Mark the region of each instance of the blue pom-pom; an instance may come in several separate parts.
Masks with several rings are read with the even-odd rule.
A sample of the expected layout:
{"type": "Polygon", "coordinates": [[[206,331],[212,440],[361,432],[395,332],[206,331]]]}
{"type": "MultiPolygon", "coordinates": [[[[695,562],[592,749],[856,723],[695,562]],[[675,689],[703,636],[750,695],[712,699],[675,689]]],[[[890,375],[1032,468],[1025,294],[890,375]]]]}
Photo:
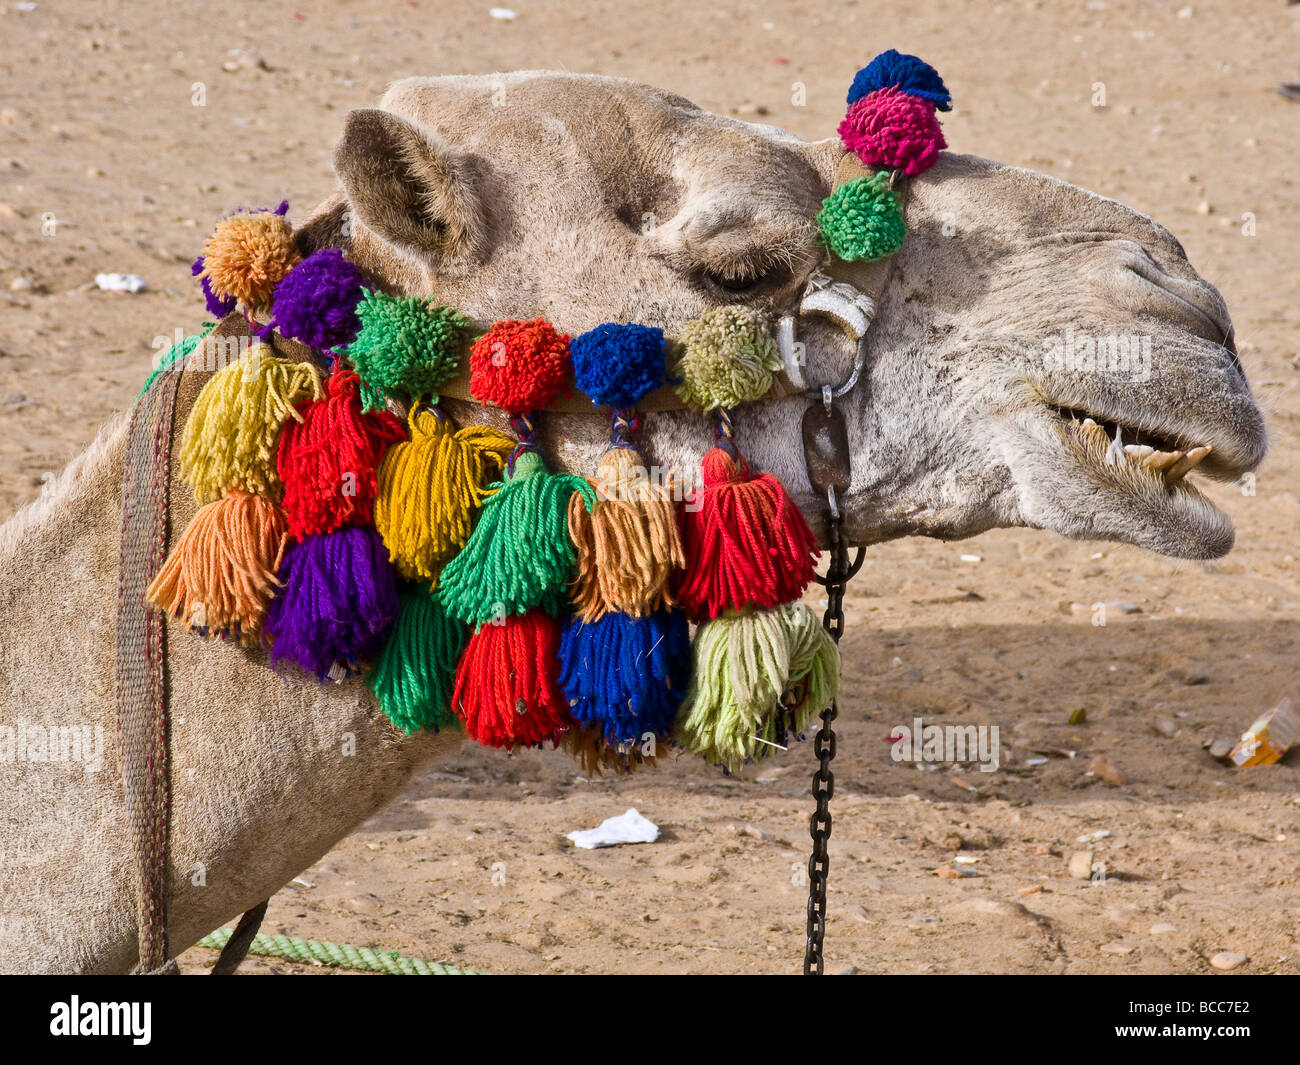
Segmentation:
{"type": "MultiPolygon", "coordinates": [[[[225,298],[219,297],[213,292],[208,277],[203,277],[201,283],[207,312],[215,318],[219,320],[236,309],[237,303],[235,298],[225,298]]],[[[197,276],[204,270],[205,260],[204,256],[199,256],[192,265],[192,276],[197,276]]]]}
{"type": "Polygon", "coordinates": [[[293,267],[275,287],[273,298],[273,315],[268,327],[278,329],[283,336],[300,341],[315,349],[324,351],[347,344],[354,340],[360,328],[360,322],[356,309],[362,298],[364,279],[359,269],[336,248],[325,248],[314,253],[293,267]]]}
{"type": "Polygon", "coordinates": [[[892,86],[910,94],[929,100],[941,111],[951,111],[951,96],[938,72],[930,65],[914,55],[900,53],[891,49],[876,56],[868,65],[856,73],[846,100],[850,105],[872,92],[882,88],[892,86]]]}
{"type": "Polygon", "coordinates": [[[611,611],[592,623],[571,616],[563,632],[560,651],[561,683],[574,717],[585,726],[601,729],[609,743],[638,743],[646,732],[664,738],[671,732],[678,709],[689,687],[691,656],[688,627],[684,614],[662,609],[639,619],[611,611]]]}
{"type": "Polygon", "coordinates": [[[646,395],[663,386],[666,380],[666,352],[664,335],[662,329],[635,324],[605,323],[573,339],[570,348],[577,386],[596,404],[618,409],[633,408],[646,395]]]}

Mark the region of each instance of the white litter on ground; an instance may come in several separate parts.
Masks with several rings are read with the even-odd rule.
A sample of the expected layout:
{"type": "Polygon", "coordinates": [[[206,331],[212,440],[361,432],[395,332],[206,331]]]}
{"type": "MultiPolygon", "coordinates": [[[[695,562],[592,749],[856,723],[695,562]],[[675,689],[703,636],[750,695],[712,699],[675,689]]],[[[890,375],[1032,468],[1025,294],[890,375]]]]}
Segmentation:
{"type": "Polygon", "coordinates": [[[145,291],[146,287],[145,281],[137,275],[131,274],[102,273],[96,275],[95,282],[98,288],[105,291],[112,291],[134,293],[145,291]]]}
{"type": "Polygon", "coordinates": [[[511,9],[505,8],[492,8],[488,11],[491,18],[509,21],[517,18],[517,13],[511,9]]]}
{"type": "Polygon", "coordinates": [[[659,836],[659,828],[644,817],[634,808],[629,808],[624,814],[606,819],[597,828],[571,832],[566,835],[579,848],[592,849],[629,843],[647,843],[656,841],[659,836]]]}

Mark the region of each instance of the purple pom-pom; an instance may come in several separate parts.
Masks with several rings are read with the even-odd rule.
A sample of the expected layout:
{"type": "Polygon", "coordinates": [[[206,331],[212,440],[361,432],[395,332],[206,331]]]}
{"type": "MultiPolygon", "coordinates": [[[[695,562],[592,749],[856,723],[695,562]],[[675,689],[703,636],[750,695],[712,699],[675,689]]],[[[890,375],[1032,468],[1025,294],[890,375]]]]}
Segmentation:
{"type": "Polygon", "coordinates": [[[314,253],[292,268],[274,289],[272,317],[268,327],[278,329],[282,335],[322,351],[351,343],[361,327],[356,309],[362,298],[364,279],[359,269],[336,248],[325,248],[314,253]]]}
{"type": "Polygon", "coordinates": [[[337,664],[354,671],[360,663],[376,656],[383,647],[399,611],[396,577],[379,534],[371,527],[351,527],[327,534],[310,536],[287,550],[278,575],[284,586],[271,602],[265,627],[272,639],[272,659],[292,661],[309,672],[325,678],[337,664]]]}
{"type": "MultiPolygon", "coordinates": [[[[236,309],[237,299],[219,297],[212,291],[208,277],[203,277],[201,283],[202,291],[204,295],[207,312],[219,320],[236,309]]],[[[197,276],[203,271],[205,263],[204,256],[199,256],[192,265],[192,276],[197,276]]]]}

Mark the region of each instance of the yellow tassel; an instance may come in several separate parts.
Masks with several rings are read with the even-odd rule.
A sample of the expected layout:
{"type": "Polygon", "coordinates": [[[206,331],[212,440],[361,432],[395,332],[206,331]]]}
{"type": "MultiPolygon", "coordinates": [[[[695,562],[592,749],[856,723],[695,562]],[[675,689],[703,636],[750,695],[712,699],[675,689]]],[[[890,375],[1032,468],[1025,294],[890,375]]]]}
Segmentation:
{"type": "Polygon", "coordinates": [[[583,500],[576,494],[570,502],[568,516],[569,533],[576,546],[578,568],[572,596],[576,611],[584,621],[595,621],[608,612],[620,612],[637,618],[673,604],[667,585],[672,571],[685,565],[670,486],[651,482],[639,455],[631,448],[615,447],[606,452],[600,462],[596,481],[591,482],[597,491],[597,507],[589,513],[583,500]]]}
{"type": "Polygon", "coordinates": [[[493,491],[488,487],[500,477],[515,440],[487,426],[470,426],[458,430],[427,408],[415,408],[409,419],[410,439],[389,448],[379,470],[374,520],[398,572],[409,580],[434,581],[442,565],[463,547],[472,529],[473,514],[493,491]]]}
{"type": "Polygon", "coordinates": [[[181,474],[192,487],[200,504],[220,498],[229,489],[240,488],[278,502],[282,488],[276,469],[275,454],[281,428],[290,417],[302,421],[295,405],[324,395],[316,367],[262,353],[264,346],[256,344],[247,355],[215,373],[202,389],[186,423],[181,446],[181,474]]]}
{"type": "Polygon", "coordinates": [[[221,499],[201,507],[149,587],[145,598],[159,609],[210,636],[231,634],[250,646],[259,643],[268,605],[279,584],[276,575],[287,540],[287,517],[279,506],[251,493],[235,490],[221,499]]]}

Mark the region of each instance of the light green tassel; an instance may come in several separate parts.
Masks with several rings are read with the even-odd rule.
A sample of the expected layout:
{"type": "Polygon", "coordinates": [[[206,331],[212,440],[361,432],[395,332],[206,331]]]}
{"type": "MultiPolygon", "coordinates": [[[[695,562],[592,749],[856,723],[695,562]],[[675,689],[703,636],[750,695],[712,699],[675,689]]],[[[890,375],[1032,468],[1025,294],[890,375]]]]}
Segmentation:
{"type": "Polygon", "coordinates": [[[436,731],[458,721],[450,706],[457,661],[466,641],[466,627],[448,615],[426,584],[418,584],[402,592],[400,612],[389,639],[369,676],[370,687],[393,724],[408,734],[421,729],[436,731]]]}
{"type": "Polygon", "coordinates": [[[518,456],[513,472],[484,504],[477,525],[463,548],[441,572],[437,594],[451,616],[476,627],[494,619],[524,613],[538,605],[553,613],[562,609],[575,566],[575,552],[567,530],[567,508],[572,494],[581,492],[589,512],[596,503],[595,491],[586,479],[572,475],[548,473],[539,455],[530,451],[518,456]]]}
{"type": "Polygon", "coordinates": [[[677,740],[683,747],[731,770],[769,755],[792,733],[801,734],[812,717],[837,696],[839,672],[838,648],[807,607],[797,603],[766,610],[728,614],[702,624],[695,637],[692,688],[677,718],[677,740]]]}

